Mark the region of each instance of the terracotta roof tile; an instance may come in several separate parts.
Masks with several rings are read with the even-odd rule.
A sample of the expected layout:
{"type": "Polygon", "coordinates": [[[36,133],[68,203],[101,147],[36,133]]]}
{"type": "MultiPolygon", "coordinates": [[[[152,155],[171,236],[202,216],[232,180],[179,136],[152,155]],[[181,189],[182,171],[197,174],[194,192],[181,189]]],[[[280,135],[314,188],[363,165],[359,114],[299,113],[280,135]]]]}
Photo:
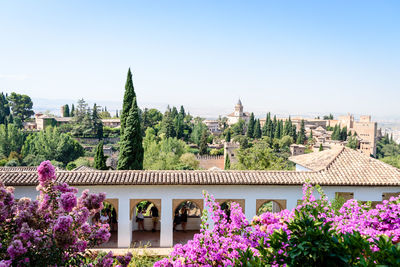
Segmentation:
{"type": "MultiPolygon", "coordinates": [[[[72,185],[168,185],[279,185],[301,185],[308,179],[313,183],[323,185],[348,185],[371,186],[384,186],[393,185],[400,186],[400,171],[398,169],[353,150],[347,148],[343,148],[338,151],[335,157],[324,160],[325,167],[318,166],[318,171],[303,172],[287,171],[209,171],[202,170],[194,171],[181,171],[177,170],[171,171],[153,171],[149,170],[143,171],[103,171],[93,170],[69,171],[57,170],[57,179],[61,182],[66,182],[72,185]]],[[[37,175],[36,171],[12,171],[2,170],[0,173],[0,180],[6,184],[11,186],[28,185],[37,185],[37,175]]]]}

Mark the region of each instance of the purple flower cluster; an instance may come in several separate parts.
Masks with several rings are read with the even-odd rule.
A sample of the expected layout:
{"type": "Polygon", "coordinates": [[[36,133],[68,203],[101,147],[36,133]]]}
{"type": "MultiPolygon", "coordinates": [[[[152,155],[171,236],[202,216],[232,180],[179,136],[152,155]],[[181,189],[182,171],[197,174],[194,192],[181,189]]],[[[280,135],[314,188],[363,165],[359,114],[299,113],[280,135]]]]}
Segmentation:
{"type": "Polygon", "coordinates": [[[50,161],[43,161],[39,166],[37,170],[38,172],[39,178],[39,182],[41,186],[45,186],[56,178],[55,174],[55,170],[50,161]]]}
{"type": "Polygon", "coordinates": [[[79,265],[78,254],[84,255],[86,249],[107,241],[110,236],[108,224],[100,224],[91,225],[87,222],[90,216],[100,211],[105,197],[105,193],[91,194],[85,189],[80,198],[76,197],[77,189],[65,184],[55,183],[56,177],[54,168],[48,160],[38,166],[39,182],[38,189],[40,193],[37,201],[24,198],[14,201],[13,188],[7,188],[0,182],[0,266],[23,266],[30,265],[34,266],[79,265]]]}
{"type": "MultiPolygon", "coordinates": [[[[373,240],[383,236],[391,237],[394,244],[400,241],[400,197],[391,199],[382,203],[373,208],[367,205],[360,204],[355,200],[348,200],[338,212],[334,211],[331,203],[318,187],[320,198],[316,199],[313,195],[314,187],[307,183],[303,187],[303,203],[292,210],[283,210],[277,213],[268,212],[254,217],[250,225],[243,214],[238,204],[232,204],[230,210],[230,218],[228,219],[225,213],[215,201],[212,196],[206,195],[206,205],[209,209],[214,225],[214,229],[204,229],[185,245],[178,244],[174,248],[173,252],[166,258],[156,263],[155,267],[178,266],[220,266],[235,265],[235,259],[239,257],[239,251],[245,251],[250,248],[257,257],[259,251],[255,248],[260,245],[260,241],[264,239],[264,245],[268,247],[269,237],[276,231],[285,231],[290,240],[291,233],[286,224],[295,217],[295,210],[305,212],[309,217],[324,223],[330,223],[333,230],[342,233],[350,233],[357,231],[367,240],[371,242],[371,248],[374,249],[373,240]]],[[[288,244],[283,244],[278,253],[283,253],[288,244]]],[[[206,225],[206,217],[203,217],[203,225],[206,225]]],[[[271,262],[272,267],[277,262],[271,262]]]]}

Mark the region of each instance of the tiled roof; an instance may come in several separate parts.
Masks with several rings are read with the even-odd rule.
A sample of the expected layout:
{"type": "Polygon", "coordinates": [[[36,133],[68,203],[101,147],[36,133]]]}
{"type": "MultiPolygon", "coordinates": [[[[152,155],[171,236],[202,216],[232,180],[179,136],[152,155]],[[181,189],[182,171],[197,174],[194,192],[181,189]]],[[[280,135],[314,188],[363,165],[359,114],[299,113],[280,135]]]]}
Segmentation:
{"type": "MultiPolygon", "coordinates": [[[[2,166],[4,167],[0,167],[0,172],[36,172],[38,167],[36,166],[15,166],[17,167],[9,166],[2,166]]],[[[57,166],[56,169],[56,170],[60,170],[57,166]]]]}
{"type": "Polygon", "coordinates": [[[82,165],[72,170],[73,171],[96,171],[96,169],[94,168],[82,165]]]}
{"type": "MultiPolygon", "coordinates": [[[[319,171],[325,169],[328,165],[330,163],[342,152],[343,148],[341,146],[340,148],[330,149],[318,152],[314,152],[312,153],[299,155],[290,157],[289,160],[304,167],[313,171],[319,171]]],[[[293,146],[295,145],[290,145],[293,146]]]]}
{"type": "MultiPolygon", "coordinates": [[[[194,171],[183,170],[157,171],[156,170],[136,171],[132,170],[128,171],[57,171],[57,180],[60,182],[66,182],[72,185],[176,185],[301,185],[308,179],[313,183],[323,185],[376,186],[400,186],[400,170],[348,148],[343,148],[337,151],[336,157],[333,157],[331,161],[327,160],[324,168],[318,171],[303,172],[287,171],[194,171]]],[[[37,173],[34,171],[4,171],[0,173],[0,178],[5,184],[10,186],[29,185],[37,185],[37,173]]]]}

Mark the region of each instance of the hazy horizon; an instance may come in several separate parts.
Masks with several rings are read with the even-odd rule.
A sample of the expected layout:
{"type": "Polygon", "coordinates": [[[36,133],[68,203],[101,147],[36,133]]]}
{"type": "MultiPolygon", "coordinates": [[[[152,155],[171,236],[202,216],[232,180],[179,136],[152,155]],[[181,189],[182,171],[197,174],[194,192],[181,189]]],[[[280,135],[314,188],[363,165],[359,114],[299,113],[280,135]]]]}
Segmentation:
{"type": "Polygon", "coordinates": [[[204,1],[198,2],[176,1],[149,3],[138,1],[115,1],[111,2],[87,1],[50,2],[42,1],[12,1],[0,3],[1,42],[0,91],[24,93],[35,99],[48,99],[52,101],[85,99],[92,103],[122,103],[127,70],[132,67],[133,80],[139,103],[145,106],[149,104],[178,106],[183,105],[197,115],[221,115],[231,112],[239,97],[247,111],[261,114],[269,111],[279,114],[369,114],[377,118],[384,117],[397,118],[400,92],[400,31],[400,3],[396,1],[333,1],[328,3],[319,1],[247,1],[204,1]]]}

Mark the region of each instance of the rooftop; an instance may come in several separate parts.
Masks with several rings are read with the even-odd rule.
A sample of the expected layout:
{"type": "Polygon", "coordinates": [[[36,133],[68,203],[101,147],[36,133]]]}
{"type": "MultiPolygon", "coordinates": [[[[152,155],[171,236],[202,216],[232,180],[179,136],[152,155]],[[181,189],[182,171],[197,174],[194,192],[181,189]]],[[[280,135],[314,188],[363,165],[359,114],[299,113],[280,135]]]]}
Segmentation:
{"type": "MultiPolygon", "coordinates": [[[[70,171],[57,170],[57,178],[59,182],[66,182],[72,185],[156,185],[302,185],[306,180],[310,180],[312,184],[350,186],[400,186],[400,170],[373,158],[367,156],[357,151],[345,147],[335,150],[329,150],[289,158],[295,162],[301,162],[313,171],[307,172],[293,171],[213,171],[199,170],[195,171],[183,170],[151,170],[139,171],[135,170],[117,171],[80,170],[70,171]]],[[[0,172],[0,180],[9,186],[18,186],[37,185],[37,171],[21,171],[10,169],[0,172]]]]}

